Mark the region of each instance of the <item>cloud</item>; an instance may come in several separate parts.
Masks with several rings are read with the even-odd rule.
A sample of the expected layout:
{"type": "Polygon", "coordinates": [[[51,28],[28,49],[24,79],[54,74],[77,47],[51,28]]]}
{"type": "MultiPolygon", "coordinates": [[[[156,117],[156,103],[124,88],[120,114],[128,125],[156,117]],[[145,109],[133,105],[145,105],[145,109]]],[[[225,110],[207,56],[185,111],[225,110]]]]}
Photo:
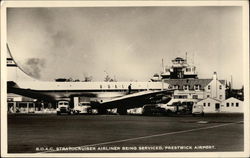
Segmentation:
{"type": "Polygon", "coordinates": [[[45,61],[44,59],[34,58],[30,58],[26,61],[25,66],[24,68],[27,73],[32,76],[39,79],[41,76],[41,71],[43,67],[44,69],[45,61]]]}

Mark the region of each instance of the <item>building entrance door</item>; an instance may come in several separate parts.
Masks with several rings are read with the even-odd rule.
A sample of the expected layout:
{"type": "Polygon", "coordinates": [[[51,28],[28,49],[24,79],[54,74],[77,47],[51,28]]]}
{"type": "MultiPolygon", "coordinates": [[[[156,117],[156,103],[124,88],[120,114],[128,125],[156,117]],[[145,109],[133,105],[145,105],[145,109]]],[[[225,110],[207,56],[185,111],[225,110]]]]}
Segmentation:
{"type": "Polygon", "coordinates": [[[218,103],[216,103],[215,106],[216,111],[219,111],[220,109],[220,104],[218,103]]]}

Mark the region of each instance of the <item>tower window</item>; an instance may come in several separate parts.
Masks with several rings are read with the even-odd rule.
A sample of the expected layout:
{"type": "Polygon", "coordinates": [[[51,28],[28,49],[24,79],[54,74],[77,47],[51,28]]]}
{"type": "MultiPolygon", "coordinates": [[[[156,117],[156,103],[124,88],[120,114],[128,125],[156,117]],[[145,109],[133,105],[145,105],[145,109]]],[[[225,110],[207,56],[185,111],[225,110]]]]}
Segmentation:
{"type": "Polygon", "coordinates": [[[229,107],[229,103],[227,103],[227,107],[229,107]]]}
{"type": "Polygon", "coordinates": [[[219,85],[219,89],[222,89],[222,85],[219,85]]]}
{"type": "Polygon", "coordinates": [[[211,87],[212,86],[208,85],[208,89],[209,91],[211,87]]]}
{"type": "Polygon", "coordinates": [[[189,88],[189,86],[188,85],[184,85],[183,88],[184,90],[188,90],[189,88]]]}
{"type": "Polygon", "coordinates": [[[239,107],[239,103],[237,101],[236,106],[237,107],[239,107]]]}

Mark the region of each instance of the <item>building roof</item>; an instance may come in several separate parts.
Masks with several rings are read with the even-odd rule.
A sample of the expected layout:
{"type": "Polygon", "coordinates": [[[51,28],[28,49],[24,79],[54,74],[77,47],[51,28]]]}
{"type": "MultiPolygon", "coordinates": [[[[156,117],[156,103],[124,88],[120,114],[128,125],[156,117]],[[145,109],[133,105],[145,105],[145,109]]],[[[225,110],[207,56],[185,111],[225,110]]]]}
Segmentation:
{"type": "Polygon", "coordinates": [[[215,98],[211,98],[209,97],[205,99],[199,101],[198,103],[203,102],[207,100],[213,100],[220,103],[221,101],[215,98]]]}
{"type": "Polygon", "coordinates": [[[184,59],[180,57],[177,57],[173,60],[179,60],[184,61],[184,59]]]}
{"type": "Polygon", "coordinates": [[[232,97],[231,97],[227,99],[222,102],[233,101],[244,102],[236,98],[232,97]]]}
{"type": "Polygon", "coordinates": [[[225,80],[219,80],[220,83],[224,85],[225,85],[225,80]]]}
{"type": "Polygon", "coordinates": [[[176,85],[180,86],[179,87],[179,89],[183,89],[184,84],[185,85],[189,85],[189,89],[194,89],[195,84],[196,85],[200,85],[201,86],[200,89],[204,89],[204,87],[208,85],[212,80],[213,79],[167,79],[169,80],[165,80],[163,81],[173,86],[176,85]]]}
{"type": "MultiPolygon", "coordinates": [[[[195,85],[199,85],[201,86],[200,89],[204,89],[212,80],[213,79],[197,79],[192,78],[188,79],[167,79],[163,81],[171,85],[172,86],[177,85],[180,87],[177,89],[181,89],[182,90],[184,85],[188,85],[189,87],[189,89],[193,90],[195,85]]],[[[219,80],[220,83],[224,85],[225,84],[225,80],[219,80]]]]}

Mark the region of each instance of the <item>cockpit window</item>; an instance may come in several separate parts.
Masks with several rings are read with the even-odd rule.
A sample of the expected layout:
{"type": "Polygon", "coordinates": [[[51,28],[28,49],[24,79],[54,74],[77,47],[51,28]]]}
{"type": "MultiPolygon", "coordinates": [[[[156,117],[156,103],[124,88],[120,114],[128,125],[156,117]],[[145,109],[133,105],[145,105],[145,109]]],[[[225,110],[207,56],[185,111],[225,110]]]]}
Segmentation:
{"type": "Polygon", "coordinates": [[[69,105],[68,102],[59,102],[59,105],[69,105]]]}

